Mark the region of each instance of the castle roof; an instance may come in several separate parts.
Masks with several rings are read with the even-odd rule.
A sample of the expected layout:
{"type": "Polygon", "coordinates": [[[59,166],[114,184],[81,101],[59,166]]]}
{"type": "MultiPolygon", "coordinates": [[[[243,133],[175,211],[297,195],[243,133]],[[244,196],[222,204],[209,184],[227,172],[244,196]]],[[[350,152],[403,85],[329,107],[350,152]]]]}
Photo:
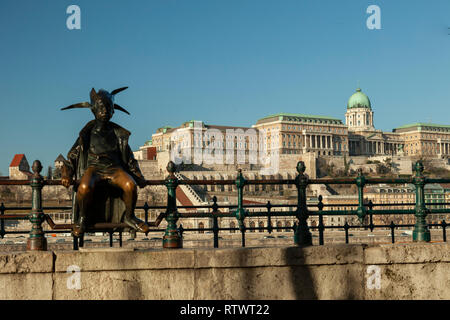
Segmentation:
{"type": "Polygon", "coordinates": [[[65,158],[61,155],[63,154],[59,154],[59,155],[55,160],[55,162],[61,162],[65,161],[65,158]]]}
{"type": "Polygon", "coordinates": [[[279,113],[270,115],[260,119],[257,122],[257,124],[264,123],[271,121],[288,121],[313,122],[313,123],[317,122],[321,122],[338,124],[342,124],[342,121],[339,119],[326,116],[316,115],[310,115],[294,113],[279,113]]]}
{"type": "Polygon", "coordinates": [[[416,128],[416,127],[419,128],[426,130],[439,129],[443,129],[443,131],[450,131],[450,125],[442,125],[430,123],[411,123],[413,124],[408,124],[398,127],[392,130],[395,132],[395,130],[401,129],[416,128]]]}
{"type": "Polygon", "coordinates": [[[360,88],[357,88],[356,92],[349,98],[347,106],[348,109],[355,108],[366,108],[371,109],[371,103],[367,95],[362,92],[360,88]]]}

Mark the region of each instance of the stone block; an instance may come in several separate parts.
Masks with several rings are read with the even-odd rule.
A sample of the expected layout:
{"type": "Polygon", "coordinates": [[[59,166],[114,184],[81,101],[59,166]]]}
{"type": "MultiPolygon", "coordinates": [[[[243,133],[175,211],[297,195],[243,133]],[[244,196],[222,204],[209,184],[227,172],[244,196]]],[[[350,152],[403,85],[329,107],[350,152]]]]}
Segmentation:
{"type": "Polygon", "coordinates": [[[194,251],[189,249],[177,249],[173,250],[153,249],[134,251],[133,252],[120,250],[115,251],[115,248],[105,251],[87,251],[81,252],[71,251],[57,252],[55,263],[55,272],[66,272],[67,268],[72,265],[78,266],[83,272],[90,271],[110,271],[161,269],[194,268],[194,251]]]}
{"type": "Polygon", "coordinates": [[[216,267],[218,268],[231,267],[247,267],[270,266],[312,265],[363,263],[363,245],[335,245],[333,246],[319,246],[299,247],[295,246],[283,247],[242,248],[206,249],[196,251],[196,268],[216,267]]]}
{"type": "Polygon", "coordinates": [[[20,273],[36,273],[53,272],[53,259],[54,257],[53,252],[47,251],[26,251],[23,252],[0,253],[0,274],[9,273],[15,274],[20,273]]]}
{"type": "Polygon", "coordinates": [[[326,265],[322,266],[280,266],[247,268],[205,269],[196,270],[196,291],[194,299],[235,300],[287,300],[310,299],[362,299],[364,295],[364,278],[362,265],[351,265],[341,266],[326,265]]]}
{"type": "Polygon", "coordinates": [[[450,262],[450,252],[448,249],[449,245],[445,243],[409,243],[405,244],[388,244],[372,246],[367,248],[364,253],[365,257],[365,263],[369,265],[382,264],[395,264],[432,262],[450,262]]]}
{"type": "Polygon", "coordinates": [[[51,300],[53,297],[53,286],[52,273],[25,273],[0,273],[0,300],[51,300]]]}
{"type": "Polygon", "coordinates": [[[380,271],[380,289],[366,287],[366,292],[365,299],[372,300],[378,299],[403,300],[450,300],[450,265],[447,263],[411,263],[405,264],[397,263],[395,264],[379,265],[380,271]]]}
{"type": "Polygon", "coordinates": [[[70,289],[67,285],[68,280],[71,275],[67,273],[56,273],[54,278],[55,282],[54,288],[55,296],[59,299],[63,300],[70,299],[82,299],[107,300],[114,299],[137,300],[143,299],[150,300],[169,300],[184,299],[188,300],[193,299],[195,285],[194,273],[192,269],[165,270],[154,269],[150,270],[130,270],[99,272],[80,272],[80,289],[70,289]]]}

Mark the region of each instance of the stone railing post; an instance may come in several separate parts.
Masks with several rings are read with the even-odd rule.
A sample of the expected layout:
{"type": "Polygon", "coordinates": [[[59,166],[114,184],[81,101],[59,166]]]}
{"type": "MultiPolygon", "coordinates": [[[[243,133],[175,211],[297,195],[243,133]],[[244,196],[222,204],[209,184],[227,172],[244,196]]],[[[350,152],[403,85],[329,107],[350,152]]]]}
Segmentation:
{"type": "Polygon", "coordinates": [[[318,226],[319,236],[319,245],[324,245],[324,233],[325,227],[323,221],[323,211],[324,205],[322,201],[323,199],[322,195],[319,195],[318,200],[319,222],[318,226]]]}
{"type": "Polygon", "coordinates": [[[166,217],[167,225],[163,239],[163,248],[182,248],[182,238],[178,231],[176,223],[177,223],[179,216],[177,209],[176,200],[176,189],[178,185],[178,180],[174,174],[176,169],[175,165],[171,160],[167,166],[167,171],[169,172],[169,176],[165,180],[165,184],[168,190],[167,206],[166,213],[166,217]]]}
{"type": "Polygon", "coordinates": [[[213,233],[214,241],[213,239],[214,247],[214,248],[218,248],[219,246],[219,227],[217,215],[218,213],[218,209],[219,207],[217,203],[217,197],[213,195],[212,215],[213,213],[213,233]]]}
{"type": "Polygon", "coordinates": [[[309,216],[306,200],[306,190],[308,183],[308,177],[304,174],[306,167],[303,161],[298,161],[297,168],[298,174],[295,180],[295,184],[298,190],[298,203],[296,215],[298,220],[298,224],[295,230],[294,239],[294,243],[299,246],[312,245],[312,236],[310,232],[309,228],[307,224],[307,220],[309,216]]]}
{"type": "MultiPolygon", "coordinates": [[[[0,219],[0,238],[3,239],[5,234],[6,234],[5,228],[4,219],[0,219]]],[[[4,215],[5,211],[5,207],[3,201],[0,205],[0,218],[4,215]]]]}
{"type": "Polygon", "coordinates": [[[29,215],[29,219],[32,225],[32,228],[29,234],[29,237],[27,241],[27,250],[40,251],[47,251],[47,241],[44,232],[42,228],[42,223],[44,220],[44,216],[42,208],[42,190],[44,183],[43,177],[40,174],[42,166],[39,160],[35,160],[32,166],[33,174],[30,184],[32,189],[32,209],[29,215]]]}
{"type": "Polygon", "coordinates": [[[364,205],[364,198],[363,191],[366,181],[361,169],[358,170],[358,175],[356,179],[356,183],[358,190],[358,202],[357,215],[359,220],[362,225],[366,216],[366,209],[364,205]]]}
{"type": "Polygon", "coordinates": [[[242,247],[245,247],[245,227],[244,220],[247,215],[247,211],[243,208],[243,191],[244,187],[247,183],[246,179],[243,177],[241,168],[240,170],[239,168],[237,177],[235,181],[238,193],[238,206],[235,212],[234,213],[235,216],[238,221],[239,228],[241,232],[242,236],[242,247]]]}
{"type": "Polygon", "coordinates": [[[416,202],[415,207],[415,224],[413,232],[413,241],[424,242],[429,242],[431,239],[430,232],[427,225],[426,218],[428,211],[425,205],[424,187],[426,183],[426,179],[423,173],[424,167],[421,161],[417,161],[414,166],[415,173],[412,179],[414,185],[416,189],[415,192],[415,198],[416,202]]]}

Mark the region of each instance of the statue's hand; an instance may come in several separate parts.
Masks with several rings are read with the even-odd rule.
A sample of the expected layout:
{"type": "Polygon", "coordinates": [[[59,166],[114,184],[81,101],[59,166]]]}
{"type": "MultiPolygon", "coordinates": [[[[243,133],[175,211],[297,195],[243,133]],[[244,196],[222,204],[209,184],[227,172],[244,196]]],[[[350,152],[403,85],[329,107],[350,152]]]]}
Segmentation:
{"type": "Polygon", "coordinates": [[[69,188],[73,181],[72,182],[72,178],[68,177],[62,177],[61,180],[62,185],[67,188],[69,188]]]}
{"type": "Polygon", "coordinates": [[[65,162],[61,169],[61,182],[64,187],[69,188],[70,186],[73,182],[72,178],[73,174],[73,171],[69,166],[67,161],[65,161],[65,162]]]}
{"type": "Polygon", "coordinates": [[[138,179],[138,181],[136,182],[140,188],[144,188],[148,185],[147,184],[145,179],[138,179]]]}

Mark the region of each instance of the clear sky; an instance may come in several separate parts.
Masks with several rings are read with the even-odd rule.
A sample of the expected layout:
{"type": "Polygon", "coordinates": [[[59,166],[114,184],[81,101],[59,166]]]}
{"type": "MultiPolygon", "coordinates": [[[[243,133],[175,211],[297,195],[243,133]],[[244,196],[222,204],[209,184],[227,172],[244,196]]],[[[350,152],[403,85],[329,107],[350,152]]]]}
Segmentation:
{"type": "Polygon", "coordinates": [[[83,1],[0,0],[0,91],[1,95],[0,138],[0,172],[7,176],[9,164],[16,153],[25,153],[29,162],[39,158],[46,169],[60,153],[66,156],[84,124],[94,117],[88,109],[60,111],[61,107],[88,100],[90,88],[112,90],[126,85],[129,89],[117,95],[116,101],[130,112],[131,116],[117,111],[112,120],[131,131],[130,144],[134,151],[148,140],[157,128],[166,125],[179,126],[182,122],[195,119],[218,125],[251,126],[258,119],[273,113],[284,112],[323,115],[344,119],[347,100],[359,85],[372,101],[376,128],[389,131],[398,126],[419,121],[450,125],[450,0],[379,1],[345,0],[341,1],[289,0],[170,0],[123,1],[98,0],[83,1]],[[77,4],[81,10],[81,30],[69,30],[66,25],[68,5],[77,4]],[[378,5],[381,10],[381,30],[369,30],[366,25],[368,5],[378,5]]]}

